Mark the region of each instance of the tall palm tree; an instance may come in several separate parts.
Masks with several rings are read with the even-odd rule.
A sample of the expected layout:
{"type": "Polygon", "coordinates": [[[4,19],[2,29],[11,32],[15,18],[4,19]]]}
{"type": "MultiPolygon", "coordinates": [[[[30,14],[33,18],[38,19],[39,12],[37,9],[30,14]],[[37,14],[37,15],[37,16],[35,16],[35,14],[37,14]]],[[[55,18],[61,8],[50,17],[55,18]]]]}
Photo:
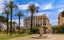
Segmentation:
{"type": "Polygon", "coordinates": [[[18,12],[17,14],[19,21],[19,29],[18,33],[20,33],[20,19],[22,15],[23,17],[23,13],[22,12],[18,12]]]}
{"type": "Polygon", "coordinates": [[[9,1],[11,2],[4,4],[6,5],[5,8],[9,8],[10,10],[10,16],[11,14],[10,19],[11,19],[10,22],[11,20],[10,29],[10,35],[12,35],[12,16],[13,8],[19,8],[15,5],[14,5],[13,1],[9,1]]]}
{"type": "Polygon", "coordinates": [[[9,17],[8,19],[10,12],[10,10],[8,9],[6,9],[2,12],[5,13],[7,16],[7,35],[8,33],[8,28],[9,30],[8,23],[9,17]]]}
{"type": "Polygon", "coordinates": [[[37,8],[34,4],[30,4],[32,5],[29,5],[28,11],[32,12],[31,13],[31,22],[30,33],[32,33],[32,29],[33,23],[32,25],[33,19],[33,14],[36,12],[38,12],[37,8]]]}

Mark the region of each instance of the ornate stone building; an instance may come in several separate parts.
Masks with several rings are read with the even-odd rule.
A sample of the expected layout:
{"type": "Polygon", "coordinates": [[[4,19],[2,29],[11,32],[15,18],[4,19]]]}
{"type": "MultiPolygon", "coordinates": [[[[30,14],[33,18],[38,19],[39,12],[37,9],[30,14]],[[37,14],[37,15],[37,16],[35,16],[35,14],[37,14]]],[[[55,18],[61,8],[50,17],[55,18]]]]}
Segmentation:
{"type": "Polygon", "coordinates": [[[62,25],[64,22],[64,17],[62,17],[62,12],[60,12],[58,16],[58,26],[62,25]]]}
{"type": "MultiPolygon", "coordinates": [[[[47,18],[46,14],[44,14],[40,16],[34,16],[33,19],[33,26],[38,25],[44,26],[48,27],[49,30],[51,27],[48,17],[47,18]]],[[[31,24],[31,18],[29,17],[27,18],[25,18],[24,21],[24,27],[30,28],[31,24]]]]}

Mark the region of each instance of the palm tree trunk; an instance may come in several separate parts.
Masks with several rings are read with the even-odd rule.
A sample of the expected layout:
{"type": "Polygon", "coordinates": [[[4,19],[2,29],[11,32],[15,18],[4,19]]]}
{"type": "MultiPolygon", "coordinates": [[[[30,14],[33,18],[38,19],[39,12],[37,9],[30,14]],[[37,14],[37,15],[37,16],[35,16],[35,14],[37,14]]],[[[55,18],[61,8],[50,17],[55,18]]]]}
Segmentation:
{"type": "Polygon", "coordinates": [[[19,34],[20,32],[20,15],[19,17],[19,34]]]}
{"type": "Polygon", "coordinates": [[[12,9],[10,9],[11,11],[11,19],[10,30],[10,35],[12,35],[12,9]]]}
{"type": "Polygon", "coordinates": [[[31,23],[30,34],[32,34],[32,30],[33,22],[33,12],[31,15],[31,23]]]}
{"type": "Polygon", "coordinates": [[[8,13],[7,15],[7,35],[8,33],[8,13]]]}

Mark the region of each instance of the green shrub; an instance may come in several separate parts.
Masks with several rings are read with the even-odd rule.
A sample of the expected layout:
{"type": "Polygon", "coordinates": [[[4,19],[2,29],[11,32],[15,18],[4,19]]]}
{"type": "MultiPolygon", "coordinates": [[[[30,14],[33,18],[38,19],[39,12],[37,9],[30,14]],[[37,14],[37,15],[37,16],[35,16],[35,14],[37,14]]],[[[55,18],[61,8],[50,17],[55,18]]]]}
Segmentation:
{"type": "Polygon", "coordinates": [[[44,32],[45,33],[47,32],[45,31],[49,28],[45,27],[42,27],[44,32]]]}
{"type": "Polygon", "coordinates": [[[37,34],[39,33],[39,27],[37,26],[33,26],[32,29],[32,33],[37,34]]]}
{"type": "Polygon", "coordinates": [[[54,33],[58,33],[59,31],[59,27],[58,26],[54,26],[53,28],[52,26],[52,32],[54,33]]]}
{"type": "Polygon", "coordinates": [[[27,29],[22,29],[20,33],[20,34],[25,33],[29,33],[25,30],[27,29]]]}
{"type": "Polygon", "coordinates": [[[60,29],[60,33],[64,33],[64,24],[63,24],[59,27],[60,29]]]}

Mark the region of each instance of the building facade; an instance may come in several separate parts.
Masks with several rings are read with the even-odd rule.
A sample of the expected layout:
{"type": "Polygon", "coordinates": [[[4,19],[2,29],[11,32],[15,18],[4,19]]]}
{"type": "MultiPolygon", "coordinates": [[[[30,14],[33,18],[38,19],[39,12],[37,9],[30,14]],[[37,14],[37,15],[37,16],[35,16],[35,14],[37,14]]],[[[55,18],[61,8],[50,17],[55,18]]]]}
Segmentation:
{"type": "MultiPolygon", "coordinates": [[[[44,26],[49,28],[48,29],[52,28],[51,27],[48,17],[47,18],[46,14],[44,14],[40,16],[34,16],[33,19],[33,26],[38,25],[44,26]]],[[[30,28],[31,26],[31,17],[27,17],[29,18],[25,18],[24,21],[24,27],[30,28]]]]}
{"type": "Polygon", "coordinates": [[[0,22],[0,31],[5,31],[6,29],[6,25],[4,23],[0,22]]]}
{"type": "Polygon", "coordinates": [[[64,17],[62,17],[62,12],[60,12],[58,16],[58,26],[62,25],[63,23],[64,25],[64,17]]]}

